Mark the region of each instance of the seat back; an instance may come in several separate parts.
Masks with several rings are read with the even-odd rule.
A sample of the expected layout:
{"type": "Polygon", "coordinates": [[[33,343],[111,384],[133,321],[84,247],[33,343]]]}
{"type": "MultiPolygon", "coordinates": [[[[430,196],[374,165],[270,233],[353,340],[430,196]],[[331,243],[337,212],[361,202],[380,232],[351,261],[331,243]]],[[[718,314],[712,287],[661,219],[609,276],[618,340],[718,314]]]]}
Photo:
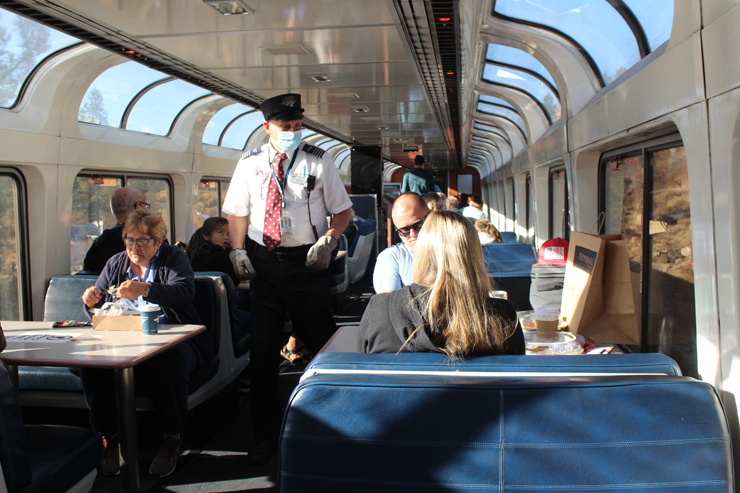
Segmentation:
{"type": "Polygon", "coordinates": [[[7,490],[11,492],[18,491],[31,482],[32,478],[28,448],[21,415],[21,411],[16,392],[8,371],[4,363],[0,360],[0,460],[7,490]]]}
{"type": "Polygon", "coordinates": [[[200,314],[202,320],[213,339],[217,365],[209,368],[196,370],[191,376],[190,394],[188,400],[189,410],[214,395],[236,378],[249,362],[249,353],[243,350],[241,354],[236,354],[237,347],[241,347],[239,338],[238,317],[236,313],[236,297],[233,283],[229,276],[221,272],[195,272],[196,295],[194,303],[200,314]]]}
{"type": "Polygon", "coordinates": [[[571,374],[659,374],[671,376],[681,376],[680,367],[671,357],[658,353],[596,355],[579,357],[551,355],[546,356],[514,355],[488,356],[473,356],[463,359],[452,359],[441,353],[370,354],[347,352],[334,352],[330,350],[318,354],[306,368],[303,379],[317,373],[351,370],[358,372],[428,372],[443,373],[448,372],[489,373],[493,374],[510,373],[534,373],[554,375],[571,374]]]}
{"type": "Polygon", "coordinates": [[[513,303],[517,310],[526,310],[531,309],[529,298],[532,265],[537,261],[537,253],[532,245],[521,243],[502,243],[496,244],[483,245],[483,253],[486,269],[498,288],[507,291],[509,301],[513,303]]]}
{"type": "MultiPolygon", "coordinates": [[[[284,419],[280,447],[278,491],[296,493],[313,491],[406,492],[415,487],[425,491],[672,491],[732,492],[734,484],[730,435],[720,399],[712,385],[689,378],[660,375],[619,375],[540,378],[536,377],[462,376],[448,370],[431,375],[377,374],[319,374],[301,381],[291,396],[284,419]]],[[[591,359],[586,356],[571,359],[591,359]]]]}
{"type": "Polygon", "coordinates": [[[518,241],[518,237],[516,233],[514,232],[500,232],[502,238],[504,243],[517,243],[518,241]]]}
{"type": "Polygon", "coordinates": [[[44,321],[62,321],[67,320],[86,321],[88,320],[82,300],[82,295],[87,288],[94,285],[99,276],[87,275],[61,275],[52,277],[46,294],[44,308],[44,321]]]}

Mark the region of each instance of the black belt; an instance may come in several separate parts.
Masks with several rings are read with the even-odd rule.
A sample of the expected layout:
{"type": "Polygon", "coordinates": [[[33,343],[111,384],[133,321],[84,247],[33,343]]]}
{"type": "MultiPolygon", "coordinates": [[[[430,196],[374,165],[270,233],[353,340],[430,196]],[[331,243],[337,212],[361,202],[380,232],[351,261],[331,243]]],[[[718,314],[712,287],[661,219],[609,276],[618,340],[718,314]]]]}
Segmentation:
{"type": "Polygon", "coordinates": [[[269,250],[264,246],[260,245],[252,240],[250,241],[253,251],[277,257],[280,260],[301,260],[305,261],[308,252],[313,245],[304,245],[293,247],[278,247],[273,250],[269,250]]]}

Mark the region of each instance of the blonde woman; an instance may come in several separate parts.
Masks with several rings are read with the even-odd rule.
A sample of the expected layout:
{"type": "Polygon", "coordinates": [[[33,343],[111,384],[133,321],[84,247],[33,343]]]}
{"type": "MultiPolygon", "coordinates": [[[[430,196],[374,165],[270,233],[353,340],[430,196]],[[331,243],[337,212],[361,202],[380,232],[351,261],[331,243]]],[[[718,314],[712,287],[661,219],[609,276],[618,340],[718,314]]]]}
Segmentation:
{"type": "Polygon", "coordinates": [[[452,357],[461,357],[474,354],[524,354],[524,337],[518,322],[514,306],[509,301],[489,297],[491,282],[486,272],[477,233],[471,222],[454,211],[441,211],[428,215],[418,238],[413,261],[413,284],[396,291],[376,295],[371,300],[361,321],[358,342],[358,352],[373,353],[419,352],[442,352],[452,357]]]}
{"type": "Polygon", "coordinates": [[[437,211],[446,210],[446,206],[445,201],[437,192],[431,192],[426,194],[423,198],[429,208],[430,211],[437,211]]]}
{"type": "Polygon", "coordinates": [[[479,219],[475,221],[475,227],[478,232],[478,234],[481,245],[484,245],[496,243],[502,243],[504,242],[499,231],[489,222],[485,219],[479,219]]]}

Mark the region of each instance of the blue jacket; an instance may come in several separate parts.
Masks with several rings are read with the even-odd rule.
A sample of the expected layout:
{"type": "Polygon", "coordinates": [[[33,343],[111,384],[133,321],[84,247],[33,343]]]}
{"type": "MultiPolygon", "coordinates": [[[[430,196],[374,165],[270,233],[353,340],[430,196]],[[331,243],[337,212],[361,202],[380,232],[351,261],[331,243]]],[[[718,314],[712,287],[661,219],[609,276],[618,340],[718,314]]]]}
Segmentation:
{"type": "MultiPolygon", "coordinates": [[[[180,248],[165,243],[161,243],[155,265],[154,280],[150,285],[150,292],[145,301],[159,305],[162,309],[170,323],[187,324],[202,324],[201,319],[193,303],[195,296],[194,274],[187,256],[180,248]]],[[[125,251],[113,256],[106,264],[95,284],[104,294],[110,285],[118,286],[127,279],[127,273],[131,263],[125,251]]],[[[205,365],[212,359],[214,351],[210,334],[206,331],[186,341],[192,345],[198,356],[199,365],[205,365]]],[[[106,302],[112,302],[116,300],[113,296],[106,293],[101,299],[96,306],[100,307],[106,302]]]]}

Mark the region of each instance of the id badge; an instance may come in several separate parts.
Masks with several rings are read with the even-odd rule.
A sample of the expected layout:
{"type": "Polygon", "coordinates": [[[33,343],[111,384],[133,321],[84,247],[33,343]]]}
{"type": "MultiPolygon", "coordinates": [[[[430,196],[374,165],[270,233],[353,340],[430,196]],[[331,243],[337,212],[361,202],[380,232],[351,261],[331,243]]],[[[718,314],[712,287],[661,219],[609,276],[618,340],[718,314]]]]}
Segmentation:
{"type": "Polygon", "coordinates": [[[280,228],[281,236],[288,236],[292,234],[292,219],[290,213],[286,211],[283,211],[280,218],[280,228]]]}

